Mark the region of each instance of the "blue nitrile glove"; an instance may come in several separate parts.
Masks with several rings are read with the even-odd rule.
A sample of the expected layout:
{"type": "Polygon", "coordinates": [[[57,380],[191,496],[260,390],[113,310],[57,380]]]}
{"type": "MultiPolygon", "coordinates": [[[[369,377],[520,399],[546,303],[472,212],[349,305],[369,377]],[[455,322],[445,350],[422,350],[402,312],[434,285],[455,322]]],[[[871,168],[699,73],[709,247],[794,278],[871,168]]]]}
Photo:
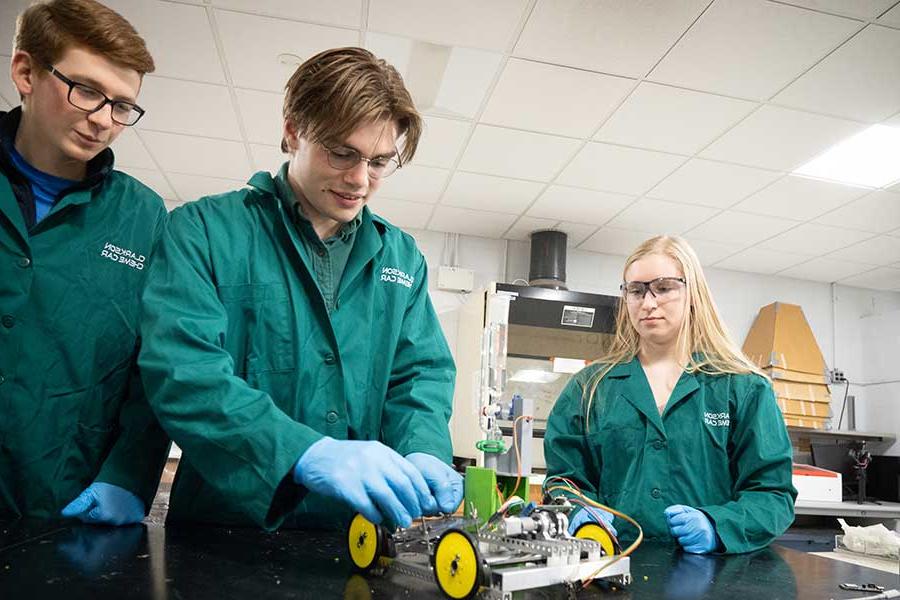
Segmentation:
{"type": "Polygon", "coordinates": [[[437,508],[424,478],[415,466],[392,449],[377,441],[339,440],[324,436],[308,448],[295,464],[293,476],[295,482],[314,492],[341,500],[373,523],[380,524],[385,516],[392,524],[401,527],[409,527],[414,519],[425,513],[434,513],[437,508]]]}
{"type": "MultiPolygon", "coordinates": [[[[434,456],[421,452],[409,453],[406,458],[419,470],[426,481],[436,502],[438,511],[445,513],[453,513],[458,507],[462,500],[463,494],[463,478],[449,466],[434,456]]],[[[427,512],[425,514],[435,514],[427,512]]]]}
{"type": "Polygon", "coordinates": [[[709,518],[702,512],[692,507],[681,505],[673,505],[666,508],[664,512],[670,532],[686,552],[698,554],[710,553],[718,547],[718,539],[713,525],[709,518]]]}
{"type": "Polygon", "coordinates": [[[570,535],[574,535],[577,530],[582,524],[589,523],[596,523],[598,515],[603,520],[612,534],[617,537],[617,531],[612,524],[614,517],[612,513],[592,506],[589,510],[583,506],[574,516],[570,521],[568,531],[570,535]]]}
{"type": "Polygon", "coordinates": [[[83,522],[93,524],[122,525],[138,523],[143,520],[145,513],[145,507],[143,501],[129,491],[111,484],[100,482],[93,482],[82,493],[65,507],[61,511],[62,517],[77,518],[83,522]]]}

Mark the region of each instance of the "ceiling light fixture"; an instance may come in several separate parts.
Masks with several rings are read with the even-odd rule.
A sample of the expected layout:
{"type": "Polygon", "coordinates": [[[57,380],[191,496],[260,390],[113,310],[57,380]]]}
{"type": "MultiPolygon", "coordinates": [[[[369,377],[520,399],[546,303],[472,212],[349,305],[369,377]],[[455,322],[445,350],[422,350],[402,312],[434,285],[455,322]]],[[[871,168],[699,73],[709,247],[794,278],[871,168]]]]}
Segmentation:
{"type": "Polygon", "coordinates": [[[793,174],[819,179],[834,181],[846,184],[876,188],[884,187],[900,179],[900,128],[881,125],[873,125],[867,129],[839,143],[794,171],[793,174]]]}

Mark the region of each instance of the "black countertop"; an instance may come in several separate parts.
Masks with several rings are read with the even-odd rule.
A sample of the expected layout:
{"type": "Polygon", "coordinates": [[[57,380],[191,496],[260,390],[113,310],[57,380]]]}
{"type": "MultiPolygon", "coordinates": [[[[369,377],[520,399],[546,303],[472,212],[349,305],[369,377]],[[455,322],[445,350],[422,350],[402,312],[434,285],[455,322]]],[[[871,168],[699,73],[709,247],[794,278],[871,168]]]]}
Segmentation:
{"type": "MultiPolygon", "coordinates": [[[[355,575],[346,554],[343,534],[289,530],[270,534],[251,529],[167,527],[155,524],[116,528],[104,528],[64,523],[22,521],[0,524],[0,599],[90,598],[99,600],[128,598],[160,600],[343,598],[359,600],[370,598],[442,598],[435,584],[396,574],[365,577],[355,575]]],[[[670,546],[646,543],[632,555],[632,585],[624,590],[612,590],[596,585],[578,593],[578,598],[653,599],[680,600],[696,599],[841,600],[865,595],[838,589],[841,582],[872,583],[900,589],[899,576],[807,554],[777,545],[751,554],[732,556],[701,556],[685,554],[670,546]]],[[[567,598],[567,592],[560,586],[526,593],[516,598],[567,598]]]]}

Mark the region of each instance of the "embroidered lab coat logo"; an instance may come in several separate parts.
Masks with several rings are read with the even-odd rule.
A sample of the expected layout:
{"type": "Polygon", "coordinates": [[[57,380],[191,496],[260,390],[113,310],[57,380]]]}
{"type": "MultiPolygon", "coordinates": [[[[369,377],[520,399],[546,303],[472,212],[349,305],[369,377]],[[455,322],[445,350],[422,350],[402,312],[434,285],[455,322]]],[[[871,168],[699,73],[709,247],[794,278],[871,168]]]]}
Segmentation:
{"type": "Polygon", "coordinates": [[[715,413],[709,412],[704,412],[704,421],[707,426],[714,427],[730,427],[730,413],[726,412],[715,413]]]}
{"type": "Polygon", "coordinates": [[[410,289],[415,278],[394,267],[383,267],[382,269],[380,278],[382,282],[390,282],[398,284],[410,289]]]}
{"type": "Polygon", "coordinates": [[[122,264],[137,270],[143,270],[145,263],[145,255],[137,253],[131,250],[119,247],[107,241],[100,253],[100,256],[114,262],[122,264]]]}

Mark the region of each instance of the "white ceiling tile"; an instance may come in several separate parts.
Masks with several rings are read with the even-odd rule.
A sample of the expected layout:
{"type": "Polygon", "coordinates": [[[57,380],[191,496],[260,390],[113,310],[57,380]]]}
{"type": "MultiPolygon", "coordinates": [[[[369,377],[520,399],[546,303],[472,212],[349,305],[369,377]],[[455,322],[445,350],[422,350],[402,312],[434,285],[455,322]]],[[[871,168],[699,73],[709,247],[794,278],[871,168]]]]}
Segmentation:
{"type": "Polygon", "coordinates": [[[900,291],[900,269],[885,267],[880,267],[867,272],[842,279],[840,283],[851,286],[883,290],[900,291]]]}
{"type": "Polygon", "coordinates": [[[619,193],[638,195],[643,194],[684,162],[686,158],[681,156],[600,143],[587,143],[557,179],[559,183],[619,193]]]}
{"type": "Polygon", "coordinates": [[[151,131],[142,131],[140,135],[164,171],[236,179],[246,179],[251,173],[251,166],[244,145],[239,142],[217,140],[151,131]]]}
{"type": "Polygon", "coordinates": [[[760,246],[771,250],[810,255],[821,255],[854,244],[870,237],[872,234],[835,227],[830,227],[813,223],[805,223],[761,243],[760,246]]]}
{"type": "Polygon", "coordinates": [[[192,135],[239,140],[241,136],[229,90],[224,86],[212,84],[148,76],[144,80],[140,96],[139,103],[147,112],[138,124],[137,128],[192,135]]]}
{"type": "Polygon", "coordinates": [[[717,268],[765,274],[773,274],[784,269],[809,260],[812,256],[769,250],[764,248],[752,247],[731,256],[715,264],[717,268]]]}
{"type": "Polygon", "coordinates": [[[476,209],[483,209],[501,213],[521,214],[534,200],[543,188],[544,184],[528,181],[456,171],[441,199],[441,204],[476,209]]]}
{"type": "Polygon", "coordinates": [[[392,64],[400,73],[420,112],[454,117],[473,118],[480,108],[487,92],[501,65],[503,56],[497,53],[466,48],[446,46],[394,36],[369,32],[366,36],[366,47],[378,56],[392,64]]]}
{"type": "Polygon", "coordinates": [[[859,264],[837,260],[829,257],[819,257],[781,271],[779,275],[801,279],[830,283],[862,272],[871,269],[871,267],[859,264]]]}
{"type": "Polygon", "coordinates": [[[865,29],[794,82],[774,98],[775,102],[810,110],[874,123],[890,116],[900,110],[900,44],[900,31],[871,24],[865,29]]]}
{"type": "Polygon", "coordinates": [[[843,0],[781,0],[786,4],[790,4],[815,10],[865,19],[875,19],[897,1],[895,0],[854,0],[850,2],[843,0]]]}
{"type": "Polygon", "coordinates": [[[705,157],[765,168],[791,171],[825,151],[835,144],[848,138],[865,128],[863,124],[772,106],[763,106],[720,138],[700,154],[705,157]]]}
{"type": "Polygon", "coordinates": [[[176,195],[169,183],[160,171],[156,169],[145,169],[130,167],[124,167],[119,170],[133,177],[145,185],[149,187],[162,198],[172,200],[177,199],[176,195]]]}
{"type": "Polygon", "coordinates": [[[487,49],[501,52],[506,50],[512,41],[513,35],[528,4],[528,0],[495,0],[488,2],[477,0],[457,0],[451,3],[440,0],[369,0],[368,26],[370,30],[401,35],[413,35],[418,39],[453,46],[464,46],[487,49]]]}
{"type": "Polygon", "coordinates": [[[283,54],[293,54],[302,62],[319,52],[328,48],[358,45],[360,35],[355,31],[220,10],[214,12],[230,73],[235,86],[275,92],[282,92],[286,83],[300,63],[295,59],[281,62],[278,57],[283,54]]]}
{"type": "Polygon", "coordinates": [[[192,201],[204,197],[223,193],[243,188],[247,178],[241,180],[221,178],[216,178],[175,173],[169,173],[169,179],[181,199],[185,201],[192,201]]]}
{"type": "Polygon", "coordinates": [[[634,80],[589,72],[587,71],[517,59],[509,59],[481,117],[482,122],[568,136],[584,137],[593,133],[599,123],[620,103],[635,84],[634,80]]]}
{"type": "Polygon", "coordinates": [[[657,234],[650,232],[645,232],[629,230],[624,230],[607,227],[603,227],[582,243],[578,248],[585,250],[621,256],[628,256],[642,243],[657,234]]]}
{"type": "Polygon", "coordinates": [[[600,225],[604,224],[620,211],[634,201],[632,197],[558,185],[554,185],[547,188],[527,212],[529,216],[600,225]]]}
{"type": "Polygon", "coordinates": [[[155,75],[213,83],[225,84],[225,78],[208,17],[205,8],[154,0],[103,0],[105,4],[129,20],[145,41],[156,65],[155,75]]]}
{"type": "Polygon", "coordinates": [[[317,0],[211,0],[211,4],[215,7],[244,11],[292,19],[311,21],[324,24],[352,27],[359,27],[361,22],[361,4],[359,0],[331,0],[324,2],[317,0]]]}
{"type": "Polygon", "coordinates": [[[900,261],[900,238],[885,236],[878,236],[829,254],[830,258],[870,265],[887,266],[900,261]]]}
{"type": "Polygon", "coordinates": [[[569,158],[574,154],[580,143],[576,140],[541,134],[518,131],[478,124],[458,167],[465,170],[538,181],[548,181],[557,174],[569,158]]]}
{"type": "Polygon", "coordinates": [[[707,4],[707,0],[691,0],[680,2],[653,0],[645,2],[626,2],[611,0],[588,2],[577,0],[540,0],[535,6],[515,47],[515,54],[518,56],[608,73],[635,77],[643,76],[690,25],[707,4]]]}
{"type": "Polygon", "coordinates": [[[650,197],[684,203],[726,208],[760,189],[781,175],[775,172],[693,158],[647,193],[650,197]]]}
{"type": "Polygon", "coordinates": [[[398,227],[405,228],[424,229],[433,209],[433,205],[378,196],[373,202],[369,204],[369,208],[398,227]]]}
{"type": "Polygon", "coordinates": [[[643,231],[657,231],[661,233],[677,234],[696,226],[716,214],[718,209],[709,207],[688,205],[652,199],[643,198],[628,207],[608,223],[611,227],[623,229],[631,229],[643,231]]]}
{"type": "Polygon", "coordinates": [[[280,148],[276,146],[257,144],[250,144],[251,153],[253,158],[254,167],[254,171],[260,171],[277,172],[280,168],[288,159],[288,155],[281,152],[280,148]]]}
{"type": "Polygon", "coordinates": [[[745,212],[778,216],[804,221],[812,219],[870,192],[870,190],[836,183],[789,175],[751,196],[738,204],[734,208],[745,212]]]}
{"type": "Polygon", "coordinates": [[[878,20],[879,23],[896,27],[900,26],[900,4],[896,4],[895,6],[886,13],[881,16],[878,20]]]}
{"type": "MultiPolygon", "coordinates": [[[[555,229],[558,222],[556,219],[546,219],[527,216],[521,216],[515,223],[505,234],[504,238],[512,240],[530,241],[530,234],[535,231],[555,229]]],[[[571,242],[571,240],[566,241],[571,242]]]]}
{"type": "Polygon", "coordinates": [[[235,89],[239,109],[248,141],[252,143],[257,143],[269,145],[279,145],[282,139],[283,123],[282,111],[284,94],[241,89],[235,89]]]}
{"type": "Polygon", "coordinates": [[[467,138],[471,126],[471,122],[443,118],[427,115],[424,119],[424,127],[414,159],[414,163],[418,165],[449,168],[453,166],[457,159],[467,138]]]}
{"type": "Polygon", "coordinates": [[[449,170],[411,165],[398,170],[389,177],[383,180],[377,194],[382,194],[395,199],[426,203],[436,203],[439,199],[446,183],[449,170]]]}
{"type": "Polygon", "coordinates": [[[796,225],[796,222],[770,217],[730,211],[725,211],[691,230],[688,234],[689,239],[700,239],[728,244],[749,245],[754,244],[796,225]]]}
{"type": "Polygon", "coordinates": [[[554,229],[565,232],[568,235],[567,242],[568,247],[575,247],[579,245],[597,230],[597,226],[590,224],[581,223],[561,222],[554,227],[554,229]]]}
{"type": "Polygon", "coordinates": [[[743,248],[744,244],[728,244],[699,239],[693,237],[689,235],[683,236],[694,250],[701,262],[702,266],[710,266],[719,261],[739,251],[743,248]]]}
{"type": "Polygon", "coordinates": [[[815,222],[839,227],[843,227],[876,233],[884,233],[900,226],[900,195],[886,191],[876,191],[818,218],[815,222]]]}
{"type": "Polygon", "coordinates": [[[111,147],[114,153],[116,167],[130,167],[153,170],[158,168],[156,164],[139,138],[136,130],[129,128],[124,128],[122,132],[116,140],[112,143],[111,147]]]}
{"type": "Polygon", "coordinates": [[[648,80],[757,100],[766,100],[845,40],[861,26],[858,22],[761,0],[720,0],[712,5],[653,70],[648,80]]]}
{"type": "Polygon", "coordinates": [[[508,228],[512,225],[516,218],[514,215],[472,210],[468,209],[437,205],[428,228],[431,230],[448,232],[492,238],[501,238],[508,228]]]}
{"type": "Polygon", "coordinates": [[[756,103],[650,83],[642,82],[632,94],[604,125],[595,137],[596,140],[676,153],[689,154],[696,153],[756,108],[756,103]]]}

